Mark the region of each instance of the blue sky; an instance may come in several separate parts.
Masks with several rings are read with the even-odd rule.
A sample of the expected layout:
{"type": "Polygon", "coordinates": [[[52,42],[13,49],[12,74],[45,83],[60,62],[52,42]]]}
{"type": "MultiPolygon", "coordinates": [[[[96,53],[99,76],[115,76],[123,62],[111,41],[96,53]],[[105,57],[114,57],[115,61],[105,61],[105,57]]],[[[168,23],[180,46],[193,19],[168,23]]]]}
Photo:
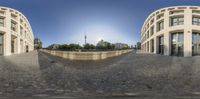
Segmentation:
{"type": "Polygon", "coordinates": [[[45,47],[51,44],[56,43],[75,43],[84,44],[84,36],[86,31],[87,37],[87,42],[95,44],[97,41],[102,39],[113,43],[120,42],[127,43],[130,45],[134,45],[138,41],[140,41],[140,31],[144,21],[149,14],[155,10],[165,7],[171,6],[184,5],[191,5],[200,6],[200,0],[0,0],[0,6],[4,6],[16,9],[24,14],[28,18],[33,30],[35,37],[39,37],[42,40],[45,47]]]}

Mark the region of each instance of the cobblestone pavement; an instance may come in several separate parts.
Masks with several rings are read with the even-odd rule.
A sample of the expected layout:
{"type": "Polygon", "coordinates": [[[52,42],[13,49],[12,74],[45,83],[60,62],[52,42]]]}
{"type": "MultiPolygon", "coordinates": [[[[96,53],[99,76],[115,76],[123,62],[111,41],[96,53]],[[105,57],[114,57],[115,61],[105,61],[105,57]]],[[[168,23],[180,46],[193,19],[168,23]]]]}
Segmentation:
{"type": "Polygon", "coordinates": [[[187,57],[189,58],[157,55],[151,54],[135,54],[135,51],[128,54],[113,58],[105,60],[95,61],[76,61],[68,60],[57,57],[41,52],[34,51],[32,52],[18,55],[6,56],[7,57],[0,56],[0,98],[21,99],[90,99],[103,99],[105,98],[112,99],[175,99],[200,98],[200,57],[187,57]]]}

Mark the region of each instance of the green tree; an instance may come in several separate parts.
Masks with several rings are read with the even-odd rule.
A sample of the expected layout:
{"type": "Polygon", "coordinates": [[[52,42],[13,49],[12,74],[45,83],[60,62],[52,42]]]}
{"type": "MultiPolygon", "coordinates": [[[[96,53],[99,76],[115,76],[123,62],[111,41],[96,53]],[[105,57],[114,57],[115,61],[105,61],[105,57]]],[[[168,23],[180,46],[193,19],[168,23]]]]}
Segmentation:
{"type": "Polygon", "coordinates": [[[92,44],[86,43],[88,44],[84,45],[84,49],[90,50],[88,49],[95,49],[95,46],[92,44]]]}

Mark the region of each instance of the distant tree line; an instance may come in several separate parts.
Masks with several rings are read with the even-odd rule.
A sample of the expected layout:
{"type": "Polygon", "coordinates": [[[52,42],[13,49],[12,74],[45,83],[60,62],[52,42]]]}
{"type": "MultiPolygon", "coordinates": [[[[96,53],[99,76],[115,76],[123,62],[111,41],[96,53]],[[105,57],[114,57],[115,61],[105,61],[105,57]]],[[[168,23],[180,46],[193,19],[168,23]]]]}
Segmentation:
{"type": "Polygon", "coordinates": [[[116,50],[125,49],[129,49],[130,47],[126,44],[119,43],[113,44],[110,43],[106,41],[100,40],[102,41],[99,41],[96,45],[90,44],[88,43],[83,46],[83,47],[78,44],[54,44],[48,47],[48,49],[55,50],[70,51],[77,51],[81,50],[84,51],[91,51],[106,50],[116,50]]]}
{"type": "Polygon", "coordinates": [[[56,49],[60,50],[73,51],[80,49],[82,49],[82,47],[78,44],[68,44],[70,45],[66,44],[61,44],[63,45],[58,45],[58,48],[56,49]]]}

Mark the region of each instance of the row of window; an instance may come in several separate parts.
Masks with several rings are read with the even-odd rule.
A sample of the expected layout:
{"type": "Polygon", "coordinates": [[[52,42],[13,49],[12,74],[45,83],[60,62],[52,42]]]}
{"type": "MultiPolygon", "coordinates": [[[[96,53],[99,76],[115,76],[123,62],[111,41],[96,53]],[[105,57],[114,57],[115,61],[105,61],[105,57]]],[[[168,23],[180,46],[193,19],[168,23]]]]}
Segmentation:
{"type": "MultiPolygon", "coordinates": [[[[13,21],[11,21],[11,30],[15,31],[16,33],[17,29],[17,23],[13,21]]],[[[4,23],[4,18],[0,18],[0,27],[4,27],[5,26],[4,23]]],[[[23,36],[23,27],[20,26],[20,35],[23,36]]],[[[25,34],[24,36],[26,39],[27,35],[26,30],[25,32],[24,30],[25,34]]]]}
{"type": "MultiPolygon", "coordinates": [[[[170,27],[171,26],[183,25],[184,23],[184,17],[182,16],[178,16],[180,17],[172,17],[170,21],[171,21],[170,23],[170,27]]],[[[164,29],[164,20],[163,20],[157,23],[157,30],[156,31],[158,32],[164,29]]],[[[193,25],[197,25],[200,26],[200,17],[193,17],[192,19],[192,23],[193,25]]],[[[151,33],[150,31],[150,36],[149,35],[149,31],[147,31],[147,35],[145,35],[145,39],[143,40],[146,40],[147,39],[154,34],[154,27],[153,25],[150,29],[151,33]]]]}
{"type": "MultiPolygon", "coordinates": [[[[16,31],[16,27],[18,26],[16,26],[17,24],[17,23],[13,21],[11,21],[11,29],[14,31],[16,31]]],[[[0,26],[3,27],[6,25],[3,23],[5,23],[4,20],[5,18],[0,17],[0,26]]]]}
{"type": "MultiPolygon", "coordinates": [[[[22,22],[24,21],[21,21],[22,19],[25,20],[24,16],[23,16],[17,12],[13,11],[15,10],[10,10],[11,14],[11,18],[16,19],[19,17],[17,15],[21,16],[20,20],[20,22],[22,22]]],[[[6,12],[4,10],[7,10],[3,8],[1,8],[0,13],[1,15],[5,15],[6,12]],[[2,10],[3,10],[3,11],[2,11],[2,10]]]]}
{"type": "MultiPolygon", "coordinates": [[[[169,13],[170,15],[175,14],[179,14],[184,13],[184,10],[177,10],[173,11],[170,11],[169,13]]],[[[164,13],[160,13],[162,14],[157,15],[156,19],[158,20],[159,19],[163,17],[164,17],[164,13]]],[[[200,14],[200,10],[192,10],[192,13],[196,14],[200,14]]],[[[149,24],[147,24],[147,25],[144,29],[144,31],[147,31],[145,30],[149,28],[149,24]]],[[[153,18],[150,22],[150,26],[154,21],[154,20],[153,18]]],[[[176,23],[175,22],[175,24],[176,24],[176,23]]],[[[180,22],[180,24],[181,24],[181,23],[180,22]]]]}

